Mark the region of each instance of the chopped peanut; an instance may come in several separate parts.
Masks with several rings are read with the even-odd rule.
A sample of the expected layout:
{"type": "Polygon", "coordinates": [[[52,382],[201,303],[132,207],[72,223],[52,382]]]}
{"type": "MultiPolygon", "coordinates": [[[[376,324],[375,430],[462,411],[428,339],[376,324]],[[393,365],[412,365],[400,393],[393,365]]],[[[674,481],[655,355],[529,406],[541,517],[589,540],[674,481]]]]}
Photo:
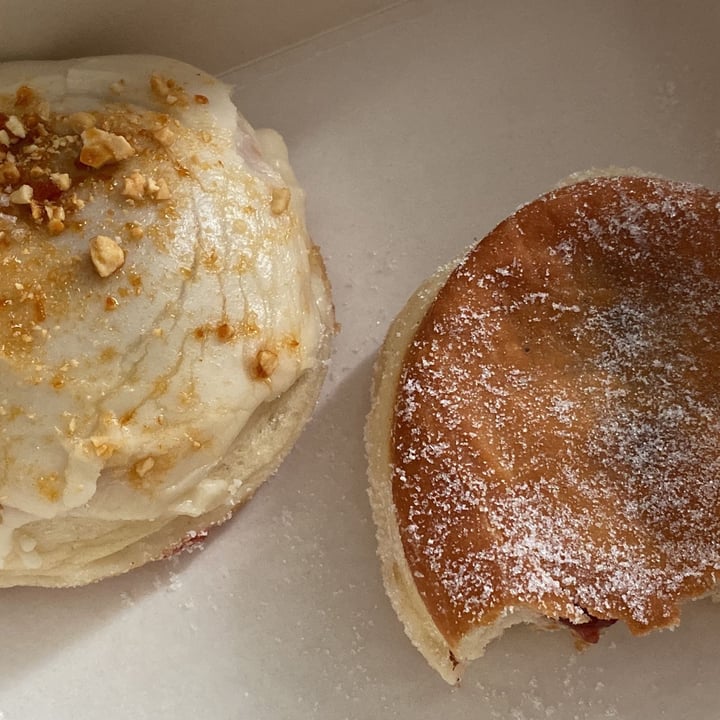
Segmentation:
{"type": "Polygon", "coordinates": [[[280,215],[286,211],[290,202],[290,192],[289,188],[273,188],[271,198],[271,212],[276,215],[280,215]]]}
{"type": "Polygon", "coordinates": [[[123,196],[136,200],[141,200],[144,196],[146,186],[147,182],[145,176],[135,169],[130,176],[124,178],[124,186],[122,192],[123,196]]]}
{"type": "Polygon", "coordinates": [[[265,379],[270,378],[276,369],[279,363],[278,357],[276,353],[270,350],[265,349],[258,352],[256,358],[256,373],[259,378],[265,379]]]}
{"type": "Polygon", "coordinates": [[[174,80],[164,77],[156,73],[152,73],[150,80],[150,86],[153,93],[167,104],[173,105],[180,100],[186,100],[186,94],[182,87],[178,86],[174,80]]]}
{"type": "Polygon", "coordinates": [[[65,209],[61,206],[56,206],[49,204],[45,204],[44,208],[48,219],[53,220],[51,219],[65,220],[65,209]]]}
{"type": "Polygon", "coordinates": [[[166,126],[164,126],[159,129],[153,133],[154,138],[163,146],[168,146],[172,144],[175,139],[175,133],[166,126]]]}
{"type": "Polygon", "coordinates": [[[135,150],[125,137],[96,128],[90,128],[82,132],[81,137],[84,144],[80,154],[80,162],[96,169],[108,164],[116,163],[135,155],[135,150]]]}
{"type": "Polygon", "coordinates": [[[33,197],[33,190],[31,186],[24,184],[10,194],[9,198],[11,203],[18,204],[30,204],[33,197]]]}
{"type": "Polygon", "coordinates": [[[19,138],[26,138],[26,130],[24,126],[18,117],[12,114],[7,120],[5,124],[6,129],[16,137],[19,138]]]}
{"type": "Polygon", "coordinates": [[[155,195],[156,200],[168,200],[171,196],[169,188],[165,179],[161,177],[158,181],[158,190],[155,195]]]}
{"type": "Polygon", "coordinates": [[[59,235],[65,230],[65,226],[64,222],[58,219],[53,218],[48,221],[47,228],[51,235],[59,235]]]}
{"type": "Polygon", "coordinates": [[[76,193],[73,193],[70,198],[70,201],[74,209],[79,210],[84,208],[86,204],[84,200],[78,197],[76,193]]]}
{"type": "Polygon", "coordinates": [[[5,184],[12,184],[18,181],[20,177],[20,172],[15,164],[7,161],[0,165],[0,183],[5,184]]]}
{"type": "Polygon", "coordinates": [[[58,235],[65,230],[65,209],[61,206],[54,206],[46,203],[44,208],[48,219],[47,228],[51,235],[58,235]]]}
{"type": "Polygon", "coordinates": [[[150,195],[157,200],[168,200],[171,196],[168,185],[164,178],[161,178],[157,181],[152,178],[149,178],[147,187],[150,195]]]}
{"type": "Polygon", "coordinates": [[[72,182],[70,177],[68,173],[51,173],[50,176],[51,181],[61,190],[64,191],[68,190],[71,186],[72,182]]]}
{"type": "Polygon", "coordinates": [[[90,240],[90,256],[93,264],[99,276],[103,278],[108,277],[121,268],[125,261],[125,253],[118,243],[113,239],[107,236],[99,235],[90,240]]]}
{"type": "Polygon", "coordinates": [[[131,223],[128,228],[129,233],[131,238],[135,240],[139,240],[144,236],[144,232],[143,228],[139,225],[135,223],[131,223]]]}

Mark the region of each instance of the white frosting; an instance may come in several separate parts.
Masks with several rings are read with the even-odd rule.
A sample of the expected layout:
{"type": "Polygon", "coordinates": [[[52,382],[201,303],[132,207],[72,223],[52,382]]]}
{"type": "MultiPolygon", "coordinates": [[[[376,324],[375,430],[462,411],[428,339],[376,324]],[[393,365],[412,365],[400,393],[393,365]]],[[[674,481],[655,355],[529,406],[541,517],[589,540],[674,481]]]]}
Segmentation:
{"type": "Polygon", "coordinates": [[[63,544],[76,540],[77,527],[97,527],[98,534],[125,521],[163,522],[177,515],[197,516],[228,501],[234,490],[226,481],[204,479],[208,469],[221,458],[258,407],[283,393],[315,362],[324,326],[312,290],[301,192],[288,168],[282,141],[272,135],[264,136],[265,158],[253,130],[237,112],[224,85],[191,67],[162,58],[112,57],[69,62],[0,64],[0,113],[22,83],[49,102],[51,113],[90,112],[113,117],[124,104],[146,124],[151,112],[170,115],[175,141],[151,156],[137,155],[107,168],[106,193],[91,192],[74,217],[78,226],[50,239],[28,215],[4,215],[9,193],[0,188],[0,231],[25,230],[24,241],[0,248],[0,296],[17,296],[19,286],[42,283],[49,298],[46,317],[33,322],[27,348],[4,336],[0,345],[0,563],[9,568],[37,568],[63,544]],[[109,278],[98,278],[88,258],[88,240],[99,234],[117,238],[126,253],[125,265],[109,278]],[[123,181],[133,171],[168,179],[171,200],[131,202],[122,195],[123,181]],[[149,89],[151,71],[176,80],[190,102],[169,105],[149,89]],[[276,215],[270,208],[273,189],[291,186],[290,208],[276,215]],[[268,379],[257,375],[257,356],[269,350],[278,362],[268,379]],[[128,236],[128,222],[144,229],[141,240],[128,236]],[[109,310],[107,298],[118,304],[109,310]]]}

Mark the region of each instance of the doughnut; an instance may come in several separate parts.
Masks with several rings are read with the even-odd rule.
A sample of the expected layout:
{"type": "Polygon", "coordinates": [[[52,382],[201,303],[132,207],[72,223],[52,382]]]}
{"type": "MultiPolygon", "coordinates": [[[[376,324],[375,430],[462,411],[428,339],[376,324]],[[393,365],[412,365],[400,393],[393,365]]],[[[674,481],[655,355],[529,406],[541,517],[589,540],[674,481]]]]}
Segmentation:
{"type": "Polygon", "coordinates": [[[308,236],[304,216],[304,195],[290,167],[282,138],[272,131],[254,131],[232,103],[229,87],[198,69],[169,58],[128,55],[50,62],[14,62],[0,67],[0,585],[76,586],[118,574],[196,543],[250,497],[286,456],[314,407],[326,369],[334,323],[330,290],[320,253],[308,236]]]}
{"type": "Polygon", "coordinates": [[[415,293],[390,328],[376,364],[372,407],[366,427],[370,493],[386,590],[409,638],[447,682],[457,683],[467,662],[482,655],[488,643],[518,622],[571,630],[584,642],[595,642],[606,626],[621,621],[635,635],[678,626],[682,604],[714,592],[720,565],[720,193],[699,186],[641,175],[595,176],[557,188],[514,212],[458,261],[442,269],[415,293]]]}

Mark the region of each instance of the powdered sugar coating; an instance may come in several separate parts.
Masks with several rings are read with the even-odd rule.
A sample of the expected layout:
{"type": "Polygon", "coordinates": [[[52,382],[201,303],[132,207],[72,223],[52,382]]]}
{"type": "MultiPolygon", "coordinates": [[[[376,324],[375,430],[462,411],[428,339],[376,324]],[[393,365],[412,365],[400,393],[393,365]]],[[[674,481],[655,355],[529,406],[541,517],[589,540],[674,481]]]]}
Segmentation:
{"type": "Polygon", "coordinates": [[[677,623],[680,603],[713,587],[720,564],[720,363],[720,195],[697,187],[648,178],[600,178],[557,190],[519,210],[482,241],[455,270],[429,310],[407,352],[399,382],[393,437],[393,496],[406,557],[430,613],[451,645],[473,626],[491,624],[509,607],[526,607],[551,617],[582,622],[588,616],[623,619],[636,632],[677,623]]]}

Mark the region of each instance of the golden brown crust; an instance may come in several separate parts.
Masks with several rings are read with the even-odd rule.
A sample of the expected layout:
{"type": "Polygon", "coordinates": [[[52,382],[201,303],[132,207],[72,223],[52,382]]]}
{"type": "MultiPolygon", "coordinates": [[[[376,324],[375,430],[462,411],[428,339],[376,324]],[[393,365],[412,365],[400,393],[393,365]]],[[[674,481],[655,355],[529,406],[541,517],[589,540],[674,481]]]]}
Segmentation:
{"type": "Polygon", "coordinates": [[[624,620],[636,633],[677,623],[681,602],[704,594],[715,585],[720,556],[715,540],[720,530],[719,405],[720,272],[718,207],[720,195],[701,188],[649,178],[603,178],[556,190],[522,209],[495,229],[458,267],[437,296],[408,349],[399,381],[391,447],[393,498],[406,560],[434,623],[452,648],[471,632],[500,622],[508,608],[581,622],[590,617],[624,620]]]}

